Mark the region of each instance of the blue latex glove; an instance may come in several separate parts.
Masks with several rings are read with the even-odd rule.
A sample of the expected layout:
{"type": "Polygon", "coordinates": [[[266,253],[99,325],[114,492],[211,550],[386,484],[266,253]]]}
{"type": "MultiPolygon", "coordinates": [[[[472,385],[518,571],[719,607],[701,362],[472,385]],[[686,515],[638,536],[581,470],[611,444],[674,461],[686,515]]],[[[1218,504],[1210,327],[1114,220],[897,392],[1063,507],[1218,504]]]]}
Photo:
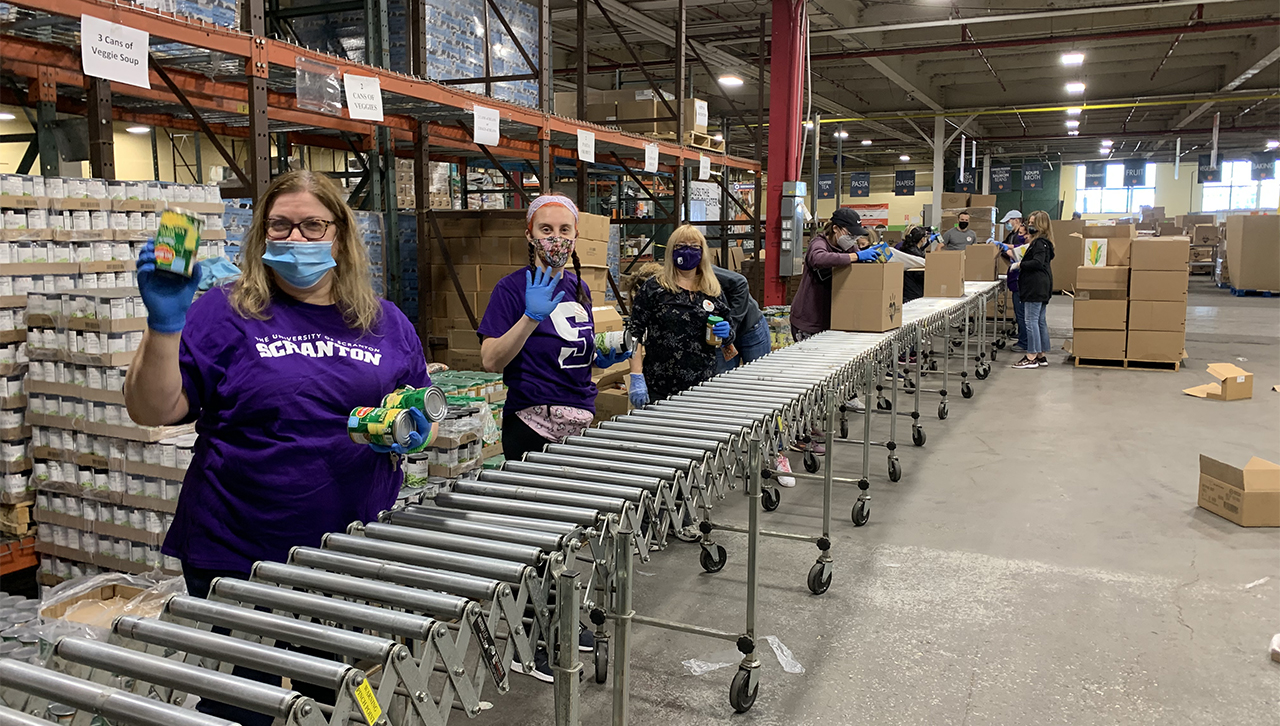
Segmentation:
{"type": "Polygon", "coordinates": [[[881,243],[867,248],[858,252],[857,255],[858,262],[867,262],[878,261],[883,255],[887,255],[885,243],[881,243]]]}
{"type": "Polygon", "coordinates": [[[533,320],[540,322],[553,312],[565,295],[565,291],[555,292],[561,278],[559,274],[553,276],[546,268],[538,268],[535,274],[530,271],[526,270],[525,315],[533,320]]]}
{"type": "Polygon", "coordinates": [[[136,266],[139,291],[148,312],[148,326],[158,333],[179,333],[185,325],[186,313],[191,304],[203,273],[203,262],[197,263],[190,278],[177,274],[157,269],[153,240],[149,240],[139,255],[136,266]]]}
{"type": "Polygon", "coordinates": [[[727,338],[731,332],[731,324],[727,321],[723,320],[712,325],[712,330],[713,334],[722,339],[727,338]]]}
{"type": "Polygon", "coordinates": [[[598,350],[596,356],[594,364],[598,368],[608,368],[621,362],[631,358],[633,351],[619,352],[611,348],[608,352],[602,352],[598,350]]]}
{"type": "Polygon", "coordinates": [[[629,397],[631,404],[635,407],[641,407],[649,404],[649,395],[643,374],[630,373],[629,397]]]}
{"type": "Polygon", "coordinates": [[[370,444],[371,448],[379,453],[392,453],[402,456],[409,454],[416,453],[422,449],[431,429],[432,424],[425,416],[422,411],[415,407],[410,407],[408,411],[415,424],[416,430],[410,433],[408,446],[398,444],[387,446],[375,444],[370,444]]]}

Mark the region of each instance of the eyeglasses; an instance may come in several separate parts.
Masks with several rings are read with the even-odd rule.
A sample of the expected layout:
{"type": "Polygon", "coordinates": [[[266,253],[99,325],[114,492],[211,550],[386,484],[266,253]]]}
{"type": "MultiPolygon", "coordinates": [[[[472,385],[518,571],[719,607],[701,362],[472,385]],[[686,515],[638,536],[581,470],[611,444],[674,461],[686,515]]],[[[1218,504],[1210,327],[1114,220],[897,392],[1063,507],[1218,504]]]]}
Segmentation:
{"type": "Polygon", "coordinates": [[[323,239],[330,226],[336,226],[337,222],[330,220],[308,219],[298,223],[294,223],[284,218],[269,218],[266,223],[267,238],[278,241],[286,239],[291,236],[294,229],[298,229],[305,240],[312,241],[318,241],[323,239]]]}

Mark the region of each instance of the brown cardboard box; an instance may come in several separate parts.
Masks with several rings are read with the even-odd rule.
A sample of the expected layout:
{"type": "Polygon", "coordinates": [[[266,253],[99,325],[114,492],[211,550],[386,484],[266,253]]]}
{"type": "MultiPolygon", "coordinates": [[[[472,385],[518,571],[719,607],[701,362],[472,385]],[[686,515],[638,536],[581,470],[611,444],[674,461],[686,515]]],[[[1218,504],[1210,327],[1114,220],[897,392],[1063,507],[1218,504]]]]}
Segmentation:
{"type": "Polygon", "coordinates": [[[584,213],[580,213],[577,227],[578,237],[592,240],[608,242],[610,233],[610,220],[606,216],[584,213]]]}
{"type": "Polygon", "coordinates": [[[924,290],[924,297],[964,297],[965,255],[964,250],[950,251],[929,252],[926,256],[924,290]]]}
{"type": "Polygon", "coordinates": [[[1188,214],[1186,215],[1179,215],[1175,218],[1175,222],[1178,229],[1178,233],[1182,234],[1198,225],[1205,224],[1207,225],[1216,223],[1216,215],[1212,214],[1188,214]]]}
{"type": "MultiPolygon", "coordinates": [[[[434,293],[432,311],[434,317],[455,320],[461,319],[465,320],[467,316],[460,299],[451,286],[447,290],[434,293]]],[[[489,299],[489,293],[465,293],[468,302],[477,318],[477,323],[483,315],[489,299]]]]}
{"type": "Polygon", "coordinates": [[[745,252],[741,246],[732,246],[729,248],[728,265],[728,269],[737,272],[741,272],[745,261],[745,252]]]}
{"type": "Polygon", "coordinates": [[[579,237],[575,242],[575,250],[582,265],[603,266],[608,266],[608,243],[601,241],[579,237]]]}
{"type": "Polygon", "coordinates": [[[644,134],[654,134],[659,132],[664,123],[652,119],[670,116],[664,105],[660,101],[654,100],[618,102],[616,106],[615,119],[610,122],[628,132],[644,134]]]}
{"type": "Polygon", "coordinates": [[[1185,345],[1185,333],[1181,332],[1159,331],[1143,331],[1131,329],[1128,333],[1127,346],[1127,358],[1134,361],[1151,362],[1177,362],[1182,359],[1185,345]]]}
{"type": "Polygon", "coordinates": [[[468,349],[455,349],[451,347],[449,350],[449,365],[451,369],[463,371],[484,371],[481,355],[480,348],[468,349]]]}
{"type": "Polygon", "coordinates": [[[583,265],[581,268],[581,277],[583,284],[587,286],[592,293],[593,299],[597,299],[603,300],[603,296],[608,286],[607,277],[609,270],[606,266],[593,266],[583,265]]]}
{"type": "Polygon", "coordinates": [[[1117,224],[1115,225],[1086,225],[1081,234],[1086,238],[1129,239],[1137,237],[1136,230],[1133,224],[1117,224]]]}
{"type": "Polygon", "coordinates": [[[945,192],[941,194],[941,206],[943,210],[956,209],[962,209],[969,206],[969,194],[957,193],[947,193],[945,192]]]}
{"type": "Polygon", "coordinates": [[[1181,302],[1185,305],[1187,295],[1189,278],[1186,272],[1135,270],[1131,273],[1130,288],[1130,298],[1134,300],[1162,301],[1181,302]]]}
{"type": "Polygon", "coordinates": [[[1073,304],[1073,326],[1078,329],[1126,331],[1127,309],[1128,301],[1120,300],[1075,300],[1073,304]]]}
{"type": "Polygon", "coordinates": [[[978,207],[996,207],[997,203],[997,195],[989,195],[971,194],[969,200],[969,206],[978,207]]]}
{"type": "Polygon", "coordinates": [[[837,268],[833,273],[832,284],[831,328],[835,330],[862,332],[882,332],[900,327],[901,322],[904,264],[895,262],[881,264],[873,263],[858,263],[837,268]]]}
{"type": "Polygon", "coordinates": [[[1175,236],[1182,234],[1183,229],[1174,223],[1162,223],[1157,226],[1157,234],[1162,237],[1175,236]]]}
{"type": "Polygon", "coordinates": [[[147,591],[140,588],[120,584],[116,585],[106,585],[42,608],[40,616],[47,619],[57,619],[110,629],[115,619],[127,612],[148,617],[157,617],[163,608],[164,598],[156,596],[155,607],[147,607],[140,597],[147,591]]]}
{"type": "Polygon", "coordinates": [[[623,320],[616,307],[610,304],[592,307],[592,313],[595,333],[610,332],[619,332],[624,330],[624,325],[623,320]]]}
{"type": "Polygon", "coordinates": [[[1130,329],[1137,330],[1179,332],[1184,332],[1187,312],[1187,305],[1183,302],[1132,300],[1129,304],[1128,325],[1130,329]]]}
{"type": "Polygon", "coordinates": [[[554,93],[553,102],[553,113],[559,116],[570,119],[578,119],[577,106],[577,91],[559,92],[554,93]]]}
{"type": "Polygon", "coordinates": [[[448,334],[448,345],[451,350],[474,350],[478,351],[480,348],[480,339],[477,333],[464,326],[465,327],[452,329],[448,334]]]}
{"type": "Polygon", "coordinates": [[[527,228],[526,212],[522,210],[486,210],[481,213],[481,234],[476,236],[489,237],[509,237],[523,235],[527,228]]]}
{"type": "Polygon", "coordinates": [[[995,261],[1000,249],[994,244],[974,244],[965,248],[965,281],[996,281],[996,265],[995,261]]]}
{"type": "Polygon", "coordinates": [[[591,122],[613,124],[617,121],[618,107],[616,100],[615,102],[597,103],[588,103],[586,107],[585,120],[591,122]]]}
{"type": "Polygon", "coordinates": [[[1198,506],[1242,526],[1280,526],[1280,465],[1254,456],[1242,469],[1201,454],[1198,506]]]}
{"type": "Polygon", "coordinates": [[[1130,269],[1126,267],[1091,267],[1079,266],[1076,271],[1075,289],[1086,291],[1126,291],[1129,287],[1129,277],[1130,269]]]}
{"type": "MultiPolygon", "coordinates": [[[[459,283],[463,292],[478,292],[483,289],[487,291],[491,289],[482,287],[481,280],[481,272],[482,266],[478,264],[455,264],[454,269],[457,274],[459,283]]],[[[431,265],[432,285],[434,290],[448,291],[452,292],[456,290],[452,277],[448,274],[448,268],[444,265],[431,265]]]]}
{"type": "Polygon", "coordinates": [[[1196,225],[1191,235],[1193,244],[1213,244],[1220,240],[1220,231],[1217,225],[1208,224],[1206,225],[1196,225]]]}
{"type": "Polygon", "coordinates": [[[1088,330],[1078,329],[1073,332],[1072,352],[1079,359],[1094,359],[1123,360],[1126,355],[1126,333],[1122,330],[1088,330]]]}
{"type": "Polygon", "coordinates": [[[1227,401],[1251,399],[1253,390],[1253,374],[1229,363],[1215,363],[1208,366],[1207,371],[1217,382],[1186,389],[1182,392],[1196,397],[1227,401]]]}
{"type": "Polygon", "coordinates": [[[1129,266],[1135,271],[1175,271],[1185,274],[1190,256],[1190,241],[1187,237],[1173,238],[1161,238],[1133,239],[1129,266]]]}
{"type": "Polygon", "coordinates": [[[1227,242],[1227,256],[1231,286],[1236,289],[1280,292],[1280,214],[1262,216],[1232,216],[1227,218],[1226,238],[1227,242]]]}
{"type": "Polygon", "coordinates": [[[482,236],[481,219],[474,211],[437,211],[435,214],[439,222],[442,234],[447,238],[476,238],[482,236]]]}
{"type": "Polygon", "coordinates": [[[626,386],[629,382],[629,366],[623,370],[602,376],[596,384],[598,391],[595,404],[595,421],[598,422],[611,419],[616,416],[623,415],[630,411],[631,407],[626,386]]]}
{"type": "Polygon", "coordinates": [[[1131,266],[1131,246],[1132,240],[1125,238],[1108,238],[1106,264],[1109,266],[1131,266]]]}
{"type": "Polygon", "coordinates": [[[500,280],[514,272],[525,269],[521,266],[507,265],[496,265],[486,264],[481,266],[480,275],[480,291],[490,292],[495,289],[500,280]]]}
{"type": "Polygon", "coordinates": [[[1083,266],[1085,257],[1083,239],[1085,226],[1083,220],[1052,220],[1050,231],[1054,244],[1055,256],[1051,264],[1054,291],[1068,291],[1076,289],[1076,280],[1077,268],[1083,266]]]}

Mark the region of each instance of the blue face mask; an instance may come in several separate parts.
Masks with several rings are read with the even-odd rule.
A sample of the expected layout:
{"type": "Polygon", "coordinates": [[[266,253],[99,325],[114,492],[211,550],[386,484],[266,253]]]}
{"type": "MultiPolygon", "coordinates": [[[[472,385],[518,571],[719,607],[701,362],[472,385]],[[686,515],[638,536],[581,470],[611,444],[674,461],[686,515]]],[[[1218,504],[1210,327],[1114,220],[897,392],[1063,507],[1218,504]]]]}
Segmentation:
{"type": "Polygon", "coordinates": [[[332,254],[332,244],[328,242],[296,242],[267,240],[267,250],[262,259],[265,264],[275,270],[285,282],[296,288],[307,289],[316,285],[329,270],[337,266],[332,254]]]}

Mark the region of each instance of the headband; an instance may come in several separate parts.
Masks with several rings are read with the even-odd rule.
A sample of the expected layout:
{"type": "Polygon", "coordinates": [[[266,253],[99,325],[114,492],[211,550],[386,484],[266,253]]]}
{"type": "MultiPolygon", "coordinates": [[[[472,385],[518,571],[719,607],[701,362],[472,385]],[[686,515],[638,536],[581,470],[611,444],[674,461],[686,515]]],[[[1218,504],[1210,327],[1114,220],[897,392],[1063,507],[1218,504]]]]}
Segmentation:
{"type": "Polygon", "coordinates": [[[526,218],[528,226],[531,230],[532,220],[535,214],[541,207],[552,204],[561,206],[566,208],[574,215],[575,223],[578,221],[579,213],[577,208],[573,201],[566,196],[558,195],[541,195],[533,200],[530,204],[527,211],[526,218]]]}

